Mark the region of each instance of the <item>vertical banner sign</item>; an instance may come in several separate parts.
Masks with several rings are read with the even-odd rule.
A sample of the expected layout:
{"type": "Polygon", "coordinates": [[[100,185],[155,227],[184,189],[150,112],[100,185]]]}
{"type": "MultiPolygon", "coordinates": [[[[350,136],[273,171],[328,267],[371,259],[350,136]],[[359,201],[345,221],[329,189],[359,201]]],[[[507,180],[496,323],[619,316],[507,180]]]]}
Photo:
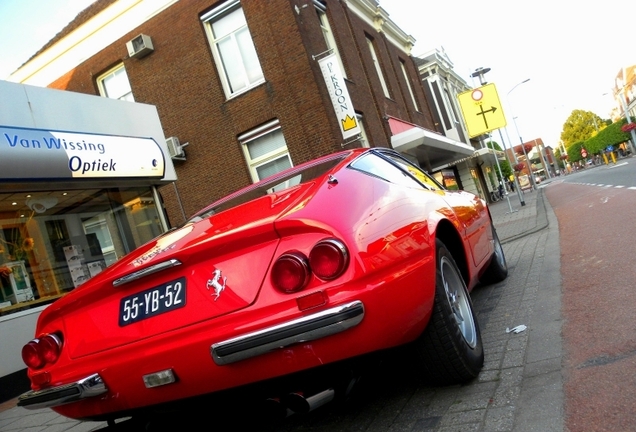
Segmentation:
{"type": "Polygon", "coordinates": [[[344,140],[361,133],[354,110],[339,63],[335,54],[331,54],[318,61],[329,93],[344,140]]]}

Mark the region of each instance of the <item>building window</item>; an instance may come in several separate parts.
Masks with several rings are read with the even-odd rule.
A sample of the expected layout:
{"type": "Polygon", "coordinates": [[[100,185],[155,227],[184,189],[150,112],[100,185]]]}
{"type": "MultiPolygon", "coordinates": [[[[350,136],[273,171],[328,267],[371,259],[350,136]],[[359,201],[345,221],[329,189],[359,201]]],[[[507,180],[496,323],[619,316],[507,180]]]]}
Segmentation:
{"type": "Polygon", "coordinates": [[[339,53],[334,35],[327,16],[326,10],[326,6],[322,1],[314,0],[314,3],[321,27],[324,39],[326,43],[328,50],[336,55],[343,75],[346,79],[346,72],[339,53]]]}
{"type": "Polygon", "coordinates": [[[390,94],[386,82],[379,60],[377,56],[376,51],[373,40],[367,37],[367,42],[371,55],[373,63],[375,68],[383,90],[385,97],[390,98],[390,94]]]}
{"type": "Polygon", "coordinates": [[[201,18],[204,23],[216,65],[227,97],[229,98],[246,91],[264,82],[264,77],[252,38],[248,28],[244,13],[238,1],[234,1],[213,10],[201,18]]]}
{"type": "Polygon", "coordinates": [[[255,182],[259,181],[293,166],[283,134],[278,120],[274,120],[238,137],[242,146],[252,179],[255,182]]]}
{"type": "Polygon", "coordinates": [[[450,113],[454,124],[457,127],[459,124],[458,117],[453,100],[448,89],[445,88],[443,89],[446,102],[450,109],[450,113]]]}
{"type": "Polygon", "coordinates": [[[163,230],[160,220],[160,206],[156,203],[151,189],[144,187],[55,191],[44,191],[0,193],[0,317],[49,303],[73,290],[131,251],[161,234],[163,230]]]}
{"type": "Polygon", "coordinates": [[[416,111],[420,111],[412,89],[408,74],[407,73],[405,62],[400,59],[400,63],[401,67],[406,83],[411,98],[416,111]]]}
{"type": "Polygon", "coordinates": [[[116,99],[134,102],[132,91],[124,65],[122,64],[111,70],[97,79],[98,86],[101,96],[116,99]]]}

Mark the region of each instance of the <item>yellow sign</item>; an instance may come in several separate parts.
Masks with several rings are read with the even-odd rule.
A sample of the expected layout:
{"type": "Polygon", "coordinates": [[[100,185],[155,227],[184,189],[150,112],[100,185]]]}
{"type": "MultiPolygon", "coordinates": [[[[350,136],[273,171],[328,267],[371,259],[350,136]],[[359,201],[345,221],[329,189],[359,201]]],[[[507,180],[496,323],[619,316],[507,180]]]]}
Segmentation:
{"type": "Polygon", "coordinates": [[[506,126],[507,122],[494,84],[490,83],[478,88],[464,92],[458,95],[461,110],[465,120],[469,135],[471,138],[506,126]]]}

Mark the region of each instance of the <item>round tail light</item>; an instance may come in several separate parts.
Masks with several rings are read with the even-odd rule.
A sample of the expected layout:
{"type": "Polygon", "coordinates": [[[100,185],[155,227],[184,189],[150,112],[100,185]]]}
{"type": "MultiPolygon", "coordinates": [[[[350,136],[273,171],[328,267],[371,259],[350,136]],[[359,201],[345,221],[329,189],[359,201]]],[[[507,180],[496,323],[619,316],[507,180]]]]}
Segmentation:
{"type": "Polygon", "coordinates": [[[285,293],[293,293],[299,291],[307,285],[310,277],[310,270],[305,256],[299,253],[292,252],[283,254],[273,265],[272,274],[272,283],[276,288],[285,293]]]}
{"type": "Polygon", "coordinates": [[[40,356],[38,348],[38,339],[28,342],[22,349],[22,358],[24,362],[29,368],[34,369],[39,369],[44,366],[44,359],[40,356]]]}
{"type": "Polygon", "coordinates": [[[314,274],[318,277],[324,280],[332,280],[342,275],[348,264],[349,256],[346,246],[341,241],[334,239],[325,239],[316,244],[311,251],[309,257],[310,266],[314,274]]]}
{"type": "Polygon", "coordinates": [[[24,362],[29,368],[36,369],[40,369],[46,365],[54,363],[59,359],[62,343],[59,337],[53,334],[49,334],[31,341],[24,346],[22,350],[22,357],[24,362]]]}

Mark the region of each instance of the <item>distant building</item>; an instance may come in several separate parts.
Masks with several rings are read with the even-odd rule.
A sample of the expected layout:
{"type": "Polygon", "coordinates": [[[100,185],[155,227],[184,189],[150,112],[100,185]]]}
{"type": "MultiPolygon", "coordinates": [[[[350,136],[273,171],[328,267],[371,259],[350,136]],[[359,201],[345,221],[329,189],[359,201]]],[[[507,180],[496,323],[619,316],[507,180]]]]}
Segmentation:
{"type": "MultiPolygon", "coordinates": [[[[458,95],[473,88],[453,70],[453,64],[444,49],[436,49],[415,58],[429,104],[436,111],[441,123],[435,126],[442,128],[447,137],[469,145],[476,150],[470,157],[466,157],[449,164],[441,170],[441,173],[458,179],[461,189],[470,191],[491,201],[491,192],[497,189],[498,170],[495,156],[502,161],[506,160],[503,152],[497,153],[485,146],[488,141],[499,141],[495,138],[491,138],[486,135],[470,138],[468,134],[458,101],[458,95]]],[[[444,175],[438,175],[439,181],[444,175]]]]}
{"type": "Polygon", "coordinates": [[[507,150],[508,155],[511,160],[515,160],[518,164],[522,164],[523,168],[516,174],[520,175],[533,175],[535,179],[537,178],[541,180],[548,178],[554,177],[559,169],[555,156],[551,147],[545,146],[541,137],[524,143],[514,146],[511,150],[507,150]]]}
{"type": "Polygon", "coordinates": [[[625,109],[629,114],[629,116],[632,121],[636,121],[636,65],[631,65],[633,66],[624,67],[617,73],[614,84],[613,93],[616,105],[612,112],[612,120],[615,121],[625,117],[625,109]]]}

